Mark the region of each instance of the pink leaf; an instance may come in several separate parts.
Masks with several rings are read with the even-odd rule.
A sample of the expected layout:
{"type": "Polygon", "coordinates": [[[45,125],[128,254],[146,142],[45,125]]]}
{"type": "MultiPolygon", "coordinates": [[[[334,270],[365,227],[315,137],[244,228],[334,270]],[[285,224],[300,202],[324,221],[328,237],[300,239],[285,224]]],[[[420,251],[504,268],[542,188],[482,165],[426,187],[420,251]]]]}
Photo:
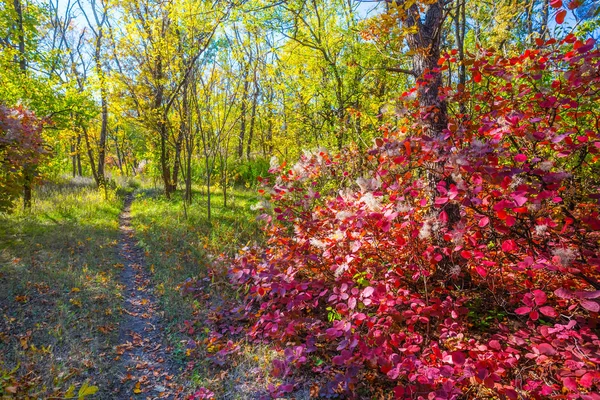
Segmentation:
{"type": "Polygon", "coordinates": [[[374,290],[374,288],[370,286],[369,286],[364,289],[362,294],[364,298],[368,298],[369,297],[373,294],[374,290]]]}
{"type": "Polygon", "coordinates": [[[579,381],[579,383],[583,386],[587,388],[590,388],[593,384],[594,380],[599,378],[600,377],[600,373],[596,372],[588,372],[582,376],[579,381]]]}
{"type": "Polygon", "coordinates": [[[527,156],[523,154],[519,154],[514,157],[515,161],[520,163],[523,162],[527,161],[527,156]]]}
{"type": "Polygon", "coordinates": [[[532,292],[534,296],[535,302],[539,307],[547,302],[547,296],[545,292],[536,289],[532,292]]]}
{"type": "Polygon", "coordinates": [[[518,315],[524,315],[530,312],[531,311],[531,307],[520,307],[515,310],[515,313],[518,315]]]}
{"type": "Polygon", "coordinates": [[[577,389],[577,383],[575,379],[576,378],[568,377],[564,377],[563,380],[563,385],[568,389],[572,391],[576,391],[577,389]]]}
{"type": "Polygon", "coordinates": [[[600,310],[600,304],[596,302],[591,300],[584,299],[579,303],[583,306],[582,307],[589,311],[594,312],[599,312],[600,310]]]}
{"type": "Polygon", "coordinates": [[[489,222],[489,218],[488,217],[484,217],[480,219],[479,224],[478,222],[479,227],[483,227],[487,226],[489,222]]]}
{"type": "Polygon", "coordinates": [[[545,307],[540,307],[539,310],[543,315],[550,317],[557,317],[558,315],[558,314],[554,308],[549,306],[543,306],[545,307]]]}
{"type": "Polygon", "coordinates": [[[554,355],[556,354],[556,350],[553,347],[553,346],[547,343],[542,343],[537,346],[538,351],[542,354],[549,355],[554,355]]]}
{"type": "Polygon", "coordinates": [[[557,297],[565,299],[570,299],[574,297],[573,293],[569,290],[565,288],[559,288],[554,291],[554,293],[557,297]]]}

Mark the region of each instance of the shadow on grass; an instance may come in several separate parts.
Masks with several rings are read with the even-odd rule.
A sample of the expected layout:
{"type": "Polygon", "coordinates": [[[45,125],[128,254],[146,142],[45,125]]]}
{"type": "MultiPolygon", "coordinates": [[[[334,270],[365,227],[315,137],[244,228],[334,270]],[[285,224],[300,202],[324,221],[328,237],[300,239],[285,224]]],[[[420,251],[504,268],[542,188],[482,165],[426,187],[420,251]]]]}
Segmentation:
{"type": "Polygon", "coordinates": [[[120,318],[121,296],[119,284],[118,243],[119,235],[117,219],[122,201],[113,194],[108,200],[90,186],[66,185],[52,185],[39,192],[32,211],[0,216],[0,293],[0,378],[0,393],[4,386],[14,388],[17,398],[33,397],[37,398],[62,397],[72,384],[78,388],[85,380],[100,386],[100,398],[111,398],[105,390],[112,362],[109,353],[116,342],[117,324],[120,318]]]}

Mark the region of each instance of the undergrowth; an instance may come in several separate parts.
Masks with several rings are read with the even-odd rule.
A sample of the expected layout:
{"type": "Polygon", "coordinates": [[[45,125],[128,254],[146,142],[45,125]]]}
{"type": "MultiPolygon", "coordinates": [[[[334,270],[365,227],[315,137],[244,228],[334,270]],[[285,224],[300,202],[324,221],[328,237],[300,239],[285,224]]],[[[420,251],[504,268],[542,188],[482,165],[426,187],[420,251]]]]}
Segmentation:
{"type": "Polygon", "coordinates": [[[121,301],[118,279],[121,266],[117,263],[118,217],[121,207],[121,200],[114,190],[100,192],[87,181],[82,179],[56,184],[48,183],[36,190],[33,208],[29,211],[18,211],[10,215],[0,214],[0,338],[0,396],[23,398],[48,398],[69,395],[92,383],[100,387],[99,395],[106,395],[106,378],[111,367],[111,359],[107,355],[115,341],[121,301]]]}

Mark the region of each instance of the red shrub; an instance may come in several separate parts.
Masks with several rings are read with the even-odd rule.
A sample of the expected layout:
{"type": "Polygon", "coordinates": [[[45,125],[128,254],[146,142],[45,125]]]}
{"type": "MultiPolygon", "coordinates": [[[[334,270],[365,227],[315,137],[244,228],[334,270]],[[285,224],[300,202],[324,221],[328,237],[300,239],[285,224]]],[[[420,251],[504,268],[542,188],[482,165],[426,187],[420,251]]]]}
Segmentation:
{"type": "MultiPolygon", "coordinates": [[[[428,137],[421,132],[418,112],[404,118],[400,128],[385,127],[368,156],[350,152],[332,156],[323,150],[306,154],[290,170],[282,166],[270,171],[277,176],[272,185],[265,181],[274,213],[266,216],[267,246],[245,250],[230,266],[231,281],[246,291],[242,312],[249,323],[246,335],[286,347],[286,358],[274,365],[277,376],[290,376],[292,369],[305,368],[332,378],[321,394],[359,397],[368,379],[391,389],[397,398],[539,398],[600,399],[598,319],[600,292],[599,121],[600,53],[591,42],[582,43],[571,37],[560,43],[547,42],[543,47],[509,59],[488,51],[473,61],[471,70],[481,79],[466,92],[443,91],[450,108],[463,101],[471,113],[452,117],[443,140],[428,137]],[[449,225],[447,212],[451,205],[459,205],[460,221],[449,225]]],[[[408,94],[403,99],[406,109],[418,109],[408,94]]],[[[453,61],[451,53],[439,62],[443,69],[453,61]]]]}

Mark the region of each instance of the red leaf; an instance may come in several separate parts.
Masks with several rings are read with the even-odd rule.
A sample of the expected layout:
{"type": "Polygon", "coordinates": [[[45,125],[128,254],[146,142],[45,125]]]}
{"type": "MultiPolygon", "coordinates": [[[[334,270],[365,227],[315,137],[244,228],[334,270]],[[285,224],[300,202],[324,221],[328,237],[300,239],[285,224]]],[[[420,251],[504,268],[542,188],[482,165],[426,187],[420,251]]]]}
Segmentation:
{"type": "Polygon", "coordinates": [[[529,313],[529,318],[534,321],[537,321],[539,318],[539,314],[537,310],[535,310],[529,313]]]}
{"type": "Polygon", "coordinates": [[[466,359],[466,358],[463,352],[458,351],[454,351],[453,353],[452,351],[452,360],[455,365],[462,365],[465,363],[466,359]]]}
{"type": "Polygon", "coordinates": [[[483,277],[485,278],[487,275],[487,270],[479,265],[475,267],[478,274],[483,277]]]}
{"type": "Polygon", "coordinates": [[[565,17],[567,13],[566,10],[563,9],[557,12],[555,19],[557,24],[562,24],[564,21],[565,17]]]}
{"type": "Polygon", "coordinates": [[[503,242],[502,246],[502,250],[505,252],[510,252],[517,249],[516,243],[512,240],[507,240],[503,242]]]}
{"type": "Polygon", "coordinates": [[[472,256],[471,252],[470,251],[462,250],[464,251],[460,251],[462,252],[460,253],[462,257],[466,259],[470,259],[472,256]]]}
{"type": "Polygon", "coordinates": [[[549,355],[554,355],[556,354],[556,350],[550,344],[546,343],[542,343],[537,346],[538,351],[542,354],[549,355]]]}
{"type": "Polygon", "coordinates": [[[544,307],[540,307],[539,310],[543,315],[554,318],[558,316],[558,314],[554,308],[549,306],[542,306],[544,307]]]}
{"type": "Polygon", "coordinates": [[[545,292],[535,289],[537,290],[533,290],[532,292],[534,296],[535,302],[539,307],[547,302],[547,296],[545,292]]]}
{"type": "Polygon", "coordinates": [[[568,377],[564,377],[563,380],[563,384],[566,388],[570,390],[575,391],[577,390],[577,383],[575,379],[576,378],[568,377]]]}
{"type": "Polygon", "coordinates": [[[580,378],[579,383],[583,386],[587,388],[589,388],[593,385],[593,381],[596,379],[600,378],[600,373],[596,372],[589,372],[585,374],[580,378]]]}
{"type": "Polygon", "coordinates": [[[406,154],[409,158],[411,154],[411,147],[410,142],[406,141],[405,140],[404,145],[406,153],[406,154]]]}
{"type": "Polygon", "coordinates": [[[563,6],[562,0],[551,0],[550,3],[550,5],[554,8],[559,8],[563,6]]]}
{"type": "Polygon", "coordinates": [[[519,154],[514,157],[515,161],[520,163],[523,162],[527,161],[527,156],[523,154],[519,154]]]}
{"type": "Polygon", "coordinates": [[[473,80],[477,83],[481,82],[482,78],[482,77],[479,71],[475,71],[473,74],[473,80]]]}
{"type": "Polygon", "coordinates": [[[524,315],[530,312],[531,311],[531,307],[520,307],[515,310],[515,313],[518,315],[524,315]]]}

